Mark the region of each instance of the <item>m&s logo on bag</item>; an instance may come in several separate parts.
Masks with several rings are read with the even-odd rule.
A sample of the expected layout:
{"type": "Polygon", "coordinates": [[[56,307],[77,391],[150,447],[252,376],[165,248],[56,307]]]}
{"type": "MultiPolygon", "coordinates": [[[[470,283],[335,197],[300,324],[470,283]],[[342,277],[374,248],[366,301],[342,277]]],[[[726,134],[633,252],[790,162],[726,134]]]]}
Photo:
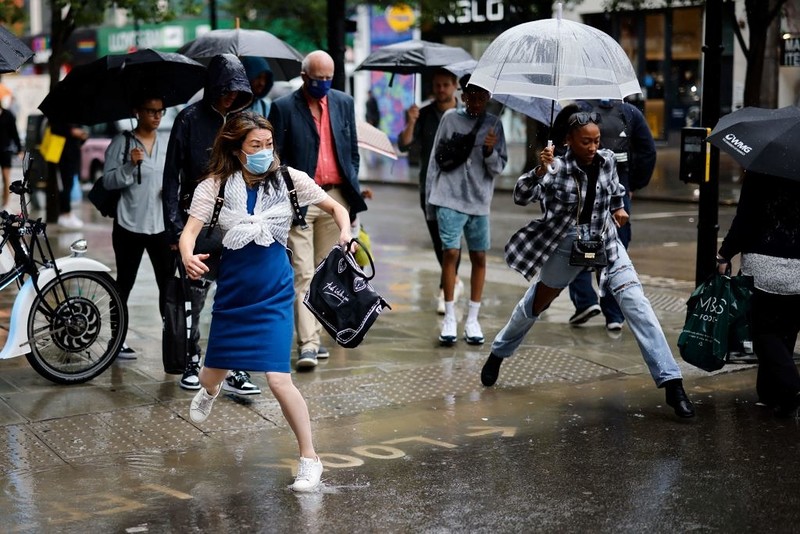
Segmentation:
{"type": "Polygon", "coordinates": [[[700,298],[699,307],[696,311],[697,316],[703,321],[716,322],[719,316],[728,309],[727,301],[724,299],[712,296],[705,299],[700,298]]]}

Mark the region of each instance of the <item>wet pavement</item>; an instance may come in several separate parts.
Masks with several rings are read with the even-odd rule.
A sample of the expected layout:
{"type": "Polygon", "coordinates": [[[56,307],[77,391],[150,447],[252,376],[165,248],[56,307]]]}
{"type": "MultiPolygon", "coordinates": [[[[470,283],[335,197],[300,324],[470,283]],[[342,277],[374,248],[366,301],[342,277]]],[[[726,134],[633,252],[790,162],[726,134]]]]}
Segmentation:
{"type": "MultiPolygon", "coordinates": [[[[130,299],[131,325],[127,341],[138,353],[137,361],[117,361],[104,374],[83,386],[57,387],[39,376],[22,357],[0,362],[0,532],[192,532],[235,529],[262,532],[602,532],[745,531],[766,527],[775,532],[796,531],[800,514],[798,420],[781,420],[754,404],[755,366],[738,362],[710,375],[679,361],[699,415],[693,420],[677,420],[652,382],[629,330],[609,336],[600,317],[577,329],[566,324],[574,310],[565,295],[556,300],[514,357],[503,365],[497,387],[482,388],[478,376],[489,347],[438,347],[439,317],[434,313],[439,273],[412,187],[372,183],[375,196],[362,220],[372,237],[378,271],[374,284],[393,308],[382,315],[360,347],[349,350],[329,344],[331,356],[312,372],[292,375],[309,404],[317,449],[325,466],[322,491],[301,495],[288,490],[297,453],[293,438],[262,375],[253,378],[265,393],[247,398],[221,396],[205,424],[190,423],[188,407],[192,394],[177,387],[176,376],[163,374],[154,278],[145,260],[130,299]]],[[[695,205],[639,200],[634,211],[634,243],[630,250],[646,291],[673,347],[684,320],[685,302],[693,288],[696,227],[695,205]]],[[[531,217],[531,210],[513,206],[507,194],[498,193],[492,210],[492,243],[481,319],[488,341],[500,328],[527,285],[524,280],[505,266],[500,255],[506,238],[531,217]]],[[[53,244],[63,251],[78,236],[90,240],[89,256],[113,265],[109,220],[98,217],[87,203],[79,208],[87,225],[81,232],[52,231],[53,244]]],[[[14,295],[0,292],[0,310],[7,316],[14,295]]],[[[721,207],[719,224],[726,229],[734,208],[721,207]]],[[[201,327],[207,332],[210,300],[201,327]]],[[[467,279],[469,263],[465,260],[460,274],[467,279]]]]}

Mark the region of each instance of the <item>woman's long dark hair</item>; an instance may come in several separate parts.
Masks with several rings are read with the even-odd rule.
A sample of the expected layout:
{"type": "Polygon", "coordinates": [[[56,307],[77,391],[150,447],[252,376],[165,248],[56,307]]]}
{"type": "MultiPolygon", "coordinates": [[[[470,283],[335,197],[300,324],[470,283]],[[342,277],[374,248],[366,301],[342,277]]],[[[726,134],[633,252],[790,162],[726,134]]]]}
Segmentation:
{"type": "MultiPolygon", "coordinates": [[[[251,131],[259,129],[265,129],[271,132],[274,139],[274,129],[271,123],[261,115],[248,111],[237,113],[227,121],[215,139],[206,175],[202,179],[209,178],[217,180],[223,183],[237,171],[242,171],[242,165],[239,156],[244,140],[251,131]]],[[[269,186],[278,187],[278,175],[277,171],[280,166],[280,161],[276,151],[273,161],[265,176],[265,187],[269,186]]]]}

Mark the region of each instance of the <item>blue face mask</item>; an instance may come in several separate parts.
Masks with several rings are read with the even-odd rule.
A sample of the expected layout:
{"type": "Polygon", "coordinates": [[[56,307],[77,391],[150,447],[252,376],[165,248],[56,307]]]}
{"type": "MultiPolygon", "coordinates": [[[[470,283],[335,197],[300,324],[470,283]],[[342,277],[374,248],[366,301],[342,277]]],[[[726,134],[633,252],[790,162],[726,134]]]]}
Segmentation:
{"type": "Polygon", "coordinates": [[[318,80],[309,78],[308,83],[306,87],[308,92],[312,97],[317,99],[321,99],[326,96],[331,88],[332,84],[332,80],[318,80]]]}
{"type": "Polygon", "coordinates": [[[251,173],[257,175],[264,174],[268,170],[274,159],[273,153],[275,152],[270,148],[265,148],[253,154],[249,154],[242,152],[246,157],[245,168],[251,173]]]}

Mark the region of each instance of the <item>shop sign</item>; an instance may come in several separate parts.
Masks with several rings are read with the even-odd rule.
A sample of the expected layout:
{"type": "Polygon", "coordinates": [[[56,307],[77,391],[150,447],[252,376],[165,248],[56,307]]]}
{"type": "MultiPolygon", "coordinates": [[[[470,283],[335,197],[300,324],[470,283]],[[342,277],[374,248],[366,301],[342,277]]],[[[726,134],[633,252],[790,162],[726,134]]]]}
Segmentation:
{"type": "Polygon", "coordinates": [[[503,0],[459,0],[455,3],[457,4],[459,15],[449,14],[440,18],[439,24],[466,24],[503,21],[505,14],[505,8],[503,0]]]}
{"type": "Polygon", "coordinates": [[[789,66],[800,67],[800,37],[790,37],[782,40],[780,61],[780,65],[785,66],[789,66]]]}

